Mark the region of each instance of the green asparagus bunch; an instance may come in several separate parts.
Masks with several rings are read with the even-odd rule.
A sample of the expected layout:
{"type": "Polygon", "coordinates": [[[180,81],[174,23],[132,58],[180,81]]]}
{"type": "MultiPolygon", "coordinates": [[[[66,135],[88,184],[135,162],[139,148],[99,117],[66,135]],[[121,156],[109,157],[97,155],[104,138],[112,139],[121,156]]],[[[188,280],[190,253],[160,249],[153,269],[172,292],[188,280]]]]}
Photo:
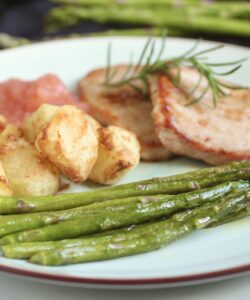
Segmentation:
{"type": "Polygon", "coordinates": [[[37,241],[56,240],[75,237],[82,235],[140,223],[167,216],[181,210],[196,207],[208,202],[215,201],[222,197],[234,192],[250,187],[250,182],[239,181],[237,182],[229,182],[213,187],[192,192],[184,193],[176,196],[164,195],[143,196],[111,200],[73,209],[52,212],[5,216],[1,218],[0,236],[5,236],[1,241],[2,244],[37,241]],[[19,231],[23,231],[20,233],[14,233],[19,231]]]}
{"type": "Polygon", "coordinates": [[[0,216],[0,232],[3,255],[10,258],[30,258],[30,262],[46,265],[59,265],[120,257],[154,250],[164,246],[177,239],[196,230],[208,227],[215,226],[242,218],[250,214],[250,162],[245,161],[218,167],[206,168],[168,177],[156,178],[82,193],[37,197],[0,197],[0,209],[9,215],[0,216]],[[11,215],[12,212],[23,213],[16,215],[11,215]]]}
{"type": "Polygon", "coordinates": [[[166,220],[151,223],[137,226],[129,229],[121,230],[106,235],[73,240],[66,240],[58,242],[30,243],[17,245],[3,246],[2,249],[5,256],[12,258],[29,258],[32,263],[44,265],[60,265],[108,259],[120,257],[142,253],[158,249],[196,230],[202,229],[207,227],[215,222],[218,224],[223,223],[225,219],[233,214],[249,215],[250,195],[250,189],[247,189],[231,195],[214,203],[209,203],[184,213],[177,214],[166,220]]]}
{"type": "Polygon", "coordinates": [[[169,27],[167,28],[177,30],[185,35],[192,33],[209,33],[227,35],[232,35],[250,37],[249,21],[250,17],[250,4],[246,1],[239,2],[207,3],[200,1],[184,1],[177,5],[175,1],[164,1],[158,0],[154,1],[150,0],[144,1],[129,1],[119,2],[111,0],[88,1],[76,0],[72,1],[68,0],[57,0],[56,2],[62,5],[51,10],[46,20],[47,26],[47,30],[51,32],[56,31],[64,27],[72,26],[83,20],[90,20],[102,23],[107,23],[112,22],[148,26],[154,26],[160,28],[169,27]]]}
{"type": "MultiPolygon", "coordinates": [[[[131,240],[135,238],[134,233],[141,233],[146,230],[148,232],[144,234],[150,234],[150,227],[150,223],[147,223],[145,228],[145,224],[134,225],[120,229],[111,230],[96,234],[88,235],[81,237],[73,239],[66,239],[58,241],[34,242],[29,242],[10,244],[2,246],[2,250],[5,256],[9,258],[18,259],[27,259],[38,253],[50,250],[55,250],[60,249],[95,246],[99,244],[114,242],[120,242],[126,240],[131,240]],[[127,234],[132,232],[133,234],[127,234]]],[[[213,227],[238,220],[250,215],[250,205],[245,206],[243,205],[240,209],[240,211],[235,211],[227,216],[224,216],[223,220],[213,221],[206,227],[213,227]]],[[[173,220],[182,222],[186,220],[193,212],[193,210],[189,210],[184,213],[179,213],[175,214],[172,218],[173,220]]]]}

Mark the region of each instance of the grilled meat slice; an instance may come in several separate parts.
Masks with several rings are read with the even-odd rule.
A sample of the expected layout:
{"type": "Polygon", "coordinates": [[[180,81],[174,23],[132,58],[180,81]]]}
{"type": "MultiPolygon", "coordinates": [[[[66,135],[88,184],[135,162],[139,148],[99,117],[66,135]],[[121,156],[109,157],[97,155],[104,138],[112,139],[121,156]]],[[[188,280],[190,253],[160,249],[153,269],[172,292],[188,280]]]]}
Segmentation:
{"type": "MultiPolygon", "coordinates": [[[[141,149],[141,158],[150,161],[169,159],[172,155],[168,149],[163,146],[155,133],[152,121],[152,105],[150,99],[147,99],[137,91],[127,85],[120,87],[106,89],[102,84],[104,82],[105,74],[105,69],[101,68],[93,71],[80,80],[79,85],[80,100],[86,102],[90,105],[90,112],[98,121],[104,125],[111,125],[111,124],[123,127],[135,133],[140,143],[141,149]]],[[[120,65],[113,67],[111,72],[115,72],[114,81],[122,77],[129,66],[126,65],[120,65]]]]}
{"type": "MultiPolygon", "coordinates": [[[[190,100],[187,92],[191,90],[197,83],[199,79],[199,75],[196,70],[188,68],[182,68],[180,80],[180,88],[177,88],[169,78],[163,74],[159,74],[153,75],[150,79],[150,84],[151,96],[153,103],[153,119],[157,134],[162,143],[175,154],[183,155],[202,160],[210,164],[217,165],[233,161],[250,160],[250,90],[238,90],[230,91],[230,94],[219,99],[216,107],[213,106],[212,93],[210,89],[200,102],[189,106],[186,105],[190,100]]],[[[207,81],[203,78],[202,82],[194,96],[197,97],[203,92],[207,85],[207,81]]]]}

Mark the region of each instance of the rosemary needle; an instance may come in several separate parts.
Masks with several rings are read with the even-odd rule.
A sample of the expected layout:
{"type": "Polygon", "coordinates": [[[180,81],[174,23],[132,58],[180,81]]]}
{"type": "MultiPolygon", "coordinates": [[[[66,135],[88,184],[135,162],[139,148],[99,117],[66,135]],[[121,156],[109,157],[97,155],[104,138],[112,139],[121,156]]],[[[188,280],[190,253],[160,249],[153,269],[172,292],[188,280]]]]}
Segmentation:
{"type": "Polygon", "coordinates": [[[103,84],[107,88],[118,87],[124,85],[128,85],[144,95],[148,95],[148,76],[160,72],[166,74],[172,81],[175,86],[180,87],[180,79],[181,67],[184,66],[190,67],[196,69],[200,75],[197,84],[187,94],[192,100],[186,105],[191,105],[201,101],[208,90],[210,89],[212,93],[212,98],[213,104],[215,107],[220,97],[226,95],[225,89],[231,90],[236,89],[243,89],[244,87],[237,85],[232,85],[224,82],[217,78],[217,76],[226,76],[235,72],[241,68],[243,62],[247,60],[246,58],[235,61],[218,63],[211,63],[207,57],[203,55],[219,50],[225,46],[221,44],[213,47],[198,51],[201,41],[199,39],[190,49],[180,56],[165,61],[162,57],[165,49],[166,39],[166,32],[163,33],[160,50],[155,59],[155,43],[150,37],[144,47],[137,63],[130,62],[127,69],[121,79],[114,81],[111,72],[111,46],[109,45],[108,49],[106,73],[105,80],[103,84]],[[199,88],[204,77],[206,79],[208,84],[202,93],[198,98],[193,97],[195,93],[199,88]],[[232,67],[224,72],[218,72],[215,69],[221,67],[232,67]],[[172,69],[177,69],[177,75],[173,76],[171,72],[172,69]],[[141,81],[142,85],[134,84],[141,81]],[[143,66],[142,64],[146,59],[146,62],[143,66]]]}

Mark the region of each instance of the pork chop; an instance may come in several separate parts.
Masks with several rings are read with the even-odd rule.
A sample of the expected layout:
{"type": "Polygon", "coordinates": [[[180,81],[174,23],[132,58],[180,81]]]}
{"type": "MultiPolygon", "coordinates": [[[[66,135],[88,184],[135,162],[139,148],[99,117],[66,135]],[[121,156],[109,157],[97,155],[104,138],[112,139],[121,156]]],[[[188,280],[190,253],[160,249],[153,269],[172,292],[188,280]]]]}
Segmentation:
{"type": "MultiPolygon", "coordinates": [[[[189,106],[185,105],[190,101],[186,92],[192,90],[200,76],[196,70],[188,68],[182,68],[181,73],[180,88],[176,88],[171,80],[165,74],[158,74],[151,76],[150,83],[151,96],[153,103],[153,119],[157,134],[162,143],[175,154],[183,155],[202,160],[210,164],[217,165],[233,161],[250,160],[250,90],[235,90],[228,95],[218,99],[217,107],[213,107],[211,90],[208,91],[200,102],[189,106]]],[[[197,92],[193,97],[199,96],[208,84],[204,78],[197,92]]]]}
{"type": "MultiPolygon", "coordinates": [[[[81,100],[88,103],[90,107],[90,114],[104,125],[111,125],[111,124],[123,127],[135,133],[140,143],[141,149],[141,158],[150,161],[168,159],[171,157],[171,153],[167,148],[163,146],[155,133],[152,121],[152,104],[149,98],[148,100],[136,90],[126,85],[114,88],[106,88],[102,85],[105,75],[105,69],[103,68],[92,71],[79,81],[79,91],[81,100]]],[[[112,68],[112,72],[115,71],[116,73],[113,80],[116,80],[122,76],[126,70],[128,66],[124,65],[120,65],[112,68]]]]}

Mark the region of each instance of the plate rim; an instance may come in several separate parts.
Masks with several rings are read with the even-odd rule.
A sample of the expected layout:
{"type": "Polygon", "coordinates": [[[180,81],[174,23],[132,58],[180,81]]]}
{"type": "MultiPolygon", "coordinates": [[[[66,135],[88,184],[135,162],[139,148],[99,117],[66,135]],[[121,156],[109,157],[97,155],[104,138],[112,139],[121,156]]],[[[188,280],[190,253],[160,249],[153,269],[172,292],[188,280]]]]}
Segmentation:
{"type": "MultiPolygon", "coordinates": [[[[231,277],[242,275],[250,272],[250,263],[230,268],[216,270],[209,272],[191,274],[191,275],[176,276],[164,277],[140,278],[131,279],[127,278],[121,279],[114,278],[82,277],[52,274],[45,272],[26,270],[20,268],[8,266],[0,263],[0,271],[11,274],[25,277],[25,278],[45,280],[51,282],[58,282],[71,284],[90,285],[88,286],[101,285],[105,287],[118,286],[124,287],[129,286],[136,287],[145,287],[149,285],[153,286],[165,285],[163,286],[188,285],[194,284],[200,282],[230,278],[231,277]]],[[[50,41],[49,40],[37,42],[30,44],[21,46],[16,48],[6,49],[0,51],[0,56],[9,53],[19,51],[24,51],[28,48],[34,48],[45,47],[49,45],[74,42],[84,40],[114,40],[118,39],[131,40],[146,39],[148,38],[143,36],[129,37],[121,36],[96,37],[63,38],[50,41]]],[[[210,40],[202,40],[206,43],[217,44],[221,44],[241,50],[250,51],[249,47],[240,45],[210,40]]],[[[169,36],[168,39],[174,41],[181,41],[185,42],[190,41],[194,42],[198,40],[193,38],[173,37],[169,36]]],[[[160,39],[160,37],[153,37],[156,39],[160,39]]]]}
{"type": "Polygon", "coordinates": [[[140,279],[127,279],[105,278],[76,277],[76,276],[59,275],[51,274],[43,272],[24,270],[0,264],[0,271],[1,271],[15,275],[24,276],[25,278],[36,279],[58,282],[72,284],[89,285],[91,286],[96,285],[100,285],[108,287],[113,286],[121,286],[144,287],[148,285],[158,286],[159,285],[190,285],[199,282],[209,281],[210,280],[225,279],[249,273],[250,271],[250,263],[241,266],[202,273],[198,273],[190,275],[167,277],[150,278],[140,279]]]}
{"type": "MultiPolygon", "coordinates": [[[[140,39],[143,40],[147,40],[148,36],[121,36],[117,35],[115,36],[96,36],[84,37],[75,37],[71,38],[71,37],[67,38],[67,37],[54,40],[35,41],[30,44],[26,44],[16,47],[4,49],[0,50],[0,55],[3,55],[8,53],[9,52],[14,52],[27,49],[27,48],[46,47],[47,45],[54,44],[68,43],[73,42],[85,40],[117,40],[121,39],[128,40],[136,40],[140,39]]],[[[210,44],[219,45],[223,45],[231,47],[236,48],[250,52],[250,48],[244,45],[234,44],[233,43],[216,41],[212,40],[202,39],[202,42],[210,44]]],[[[172,36],[167,37],[167,39],[171,41],[181,41],[185,42],[190,41],[195,42],[199,39],[197,38],[179,37],[172,36]]],[[[155,40],[159,40],[162,38],[159,36],[152,36],[155,40]]]]}

